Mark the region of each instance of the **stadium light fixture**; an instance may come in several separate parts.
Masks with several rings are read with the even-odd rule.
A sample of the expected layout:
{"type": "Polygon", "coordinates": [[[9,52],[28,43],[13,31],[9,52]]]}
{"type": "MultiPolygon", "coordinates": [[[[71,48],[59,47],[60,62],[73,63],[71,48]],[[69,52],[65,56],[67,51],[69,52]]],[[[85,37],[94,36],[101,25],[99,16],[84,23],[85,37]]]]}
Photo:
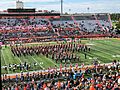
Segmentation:
{"type": "Polygon", "coordinates": [[[69,9],[69,14],[71,14],[71,9],[69,9]]]}

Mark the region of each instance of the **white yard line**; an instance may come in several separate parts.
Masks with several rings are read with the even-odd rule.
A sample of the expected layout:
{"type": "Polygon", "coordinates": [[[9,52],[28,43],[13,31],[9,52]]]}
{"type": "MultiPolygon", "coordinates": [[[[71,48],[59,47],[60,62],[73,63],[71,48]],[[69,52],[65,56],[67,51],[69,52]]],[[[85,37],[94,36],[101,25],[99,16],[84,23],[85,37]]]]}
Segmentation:
{"type": "MultiPolygon", "coordinates": [[[[111,54],[110,53],[106,53],[101,50],[99,50],[95,48],[94,49],[94,50],[104,53],[107,55],[111,56],[111,54]]],[[[100,47],[100,49],[101,49],[101,48],[100,47]]]]}
{"type": "Polygon", "coordinates": [[[31,56],[32,57],[34,61],[38,63],[40,67],[42,67],[43,70],[45,68],[41,65],[39,63],[35,58],[31,56]]]}
{"type": "MultiPolygon", "coordinates": [[[[3,57],[5,64],[7,65],[4,55],[2,50],[1,49],[1,54],[3,57]]],[[[9,74],[9,70],[7,66],[7,70],[9,74]]]]}
{"type": "Polygon", "coordinates": [[[55,61],[49,60],[49,61],[51,62],[57,66],[59,65],[54,62],[55,61]]]}
{"type": "Polygon", "coordinates": [[[17,57],[20,62],[21,63],[22,63],[21,59],[18,57],[17,57]]]}
{"type": "MultiPolygon", "coordinates": [[[[21,64],[22,62],[20,58],[16,56],[20,62],[21,64]]],[[[11,53],[14,58],[15,56],[11,53]]]]}

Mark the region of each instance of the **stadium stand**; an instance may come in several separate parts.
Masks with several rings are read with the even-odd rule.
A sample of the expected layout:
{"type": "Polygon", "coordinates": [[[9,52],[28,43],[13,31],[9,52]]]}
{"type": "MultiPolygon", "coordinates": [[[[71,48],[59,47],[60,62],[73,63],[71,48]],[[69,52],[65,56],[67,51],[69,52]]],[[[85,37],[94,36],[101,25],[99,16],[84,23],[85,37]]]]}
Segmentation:
{"type": "MultiPolygon", "coordinates": [[[[63,14],[62,6],[63,0],[61,0],[61,13],[54,10],[49,11],[47,10],[38,10],[37,12],[35,8],[23,8],[24,5],[22,1],[16,0],[16,8],[8,8],[6,12],[6,10],[0,12],[0,54],[1,70],[1,78],[2,90],[120,90],[120,64],[119,59],[120,55],[119,48],[119,44],[117,39],[120,39],[120,34],[114,30],[111,19],[110,14],[106,13],[94,13],[68,14],[63,14]],[[113,37],[114,39],[109,38],[113,37]]],[[[60,3],[58,2],[56,3],[52,2],[54,5],[60,3]]],[[[45,4],[43,0],[41,4],[43,7],[42,3],[45,4]]],[[[24,2],[28,3],[30,0],[24,2]]],[[[48,1],[47,3],[52,3],[48,1]]]]}
{"type": "Polygon", "coordinates": [[[88,67],[88,66],[84,68],[84,71],[82,68],[78,68],[77,66],[74,68],[66,69],[62,70],[60,67],[60,71],[56,69],[50,70],[46,73],[45,72],[29,73],[29,72],[24,75],[22,71],[20,75],[15,74],[17,75],[13,78],[9,77],[11,76],[3,75],[2,80],[3,83],[1,84],[3,85],[2,90],[14,90],[12,89],[19,90],[54,90],[119,90],[120,83],[119,81],[120,77],[119,73],[120,67],[119,61],[114,60],[112,63],[113,64],[106,65],[102,65],[96,64],[94,63],[93,67],[88,67]]]}
{"type": "MultiPolygon", "coordinates": [[[[108,14],[86,14],[74,15],[48,16],[36,16],[39,14],[33,13],[26,13],[29,15],[25,17],[21,14],[18,16],[4,16],[0,17],[0,39],[5,46],[7,48],[6,44],[10,44],[13,55],[18,57],[30,55],[32,56],[35,55],[39,55],[41,54],[47,57],[52,58],[57,64],[59,60],[60,62],[61,63],[65,63],[69,62],[74,61],[80,62],[80,57],[73,53],[82,51],[84,54],[86,60],[86,52],[90,53],[90,48],[86,45],[80,43],[78,44],[74,43],[74,44],[69,43],[65,44],[48,45],[40,46],[17,46],[11,45],[13,44],[24,43],[28,43],[46,41],[58,41],[62,40],[62,41],[66,38],[86,38],[107,37],[117,37],[116,33],[113,30],[111,22],[110,15],[108,14]]],[[[38,63],[34,63],[34,66],[32,66],[26,62],[18,64],[10,64],[6,66],[3,66],[2,69],[13,71],[14,73],[18,70],[21,71],[20,75],[15,73],[15,77],[11,77],[10,75],[4,74],[1,76],[2,86],[2,90],[119,90],[120,82],[120,73],[119,75],[120,70],[120,66],[119,61],[114,60],[111,65],[99,65],[97,61],[95,61],[93,67],[86,67],[85,69],[83,64],[82,68],[78,67],[78,63],[74,68],[71,63],[69,69],[64,66],[64,70],[63,71],[62,64],[60,64],[60,69],[58,70],[56,66],[52,69],[48,68],[47,72],[43,71],[39,72],[29,73],[30,68],[37,66],[38,63]],[[28,71],[25,75],[23,72],[24,70],[28,71]]],[[[15,15],[16,13],[12,14],[15,15]]]]}
{"type": "Polygon", "coordinates": [[[95,15],[90,14],[86,14],[84,15],[64,15],[59,17],[61,18],[49,18],[31,17],[15,17],[10,18],[6,17],[5,19],[5,17],[0,19],[0,31],[1,35],[0,38],[4,40],[2,41],[8,41],[8,43],[10,43],[9,41],[21,41],[24,43],[25,41],[30,42],[36,42],[42,40],[42,38],[48,38],[49,41],[51,39],[49,38],[68,37],[73,37],[71,36],[78,37],[86,37],[84,38],[91,37],[108,37],[115,36],[113,31],[112,30],[111,23],[109,19],[108,14],[93,14],[95,15]]]}

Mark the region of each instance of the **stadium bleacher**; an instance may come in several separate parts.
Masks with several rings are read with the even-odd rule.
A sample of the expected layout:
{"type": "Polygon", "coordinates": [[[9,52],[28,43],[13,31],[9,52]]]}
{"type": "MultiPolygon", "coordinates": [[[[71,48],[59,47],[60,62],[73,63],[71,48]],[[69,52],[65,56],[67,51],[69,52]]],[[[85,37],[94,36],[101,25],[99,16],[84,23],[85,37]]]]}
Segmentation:
{"type": "MultiPolygon", "coordinates": [[[[91,34],[96,36],[103,35],[108,36],[108,37],[112,35],[113,31],[111,30],[112,28],[107,14],[101,14],[103,15],[97,14],[91,15],[91,14],[89,15],[70,15],[64,15],[59,18],[56,19],[52,18],[49,19],[45,18],[36,17],[32,18],[28,17],[22,18],[1,18],[0,21],[0,32],[3,34],[0,37],[1,38],[4,40],[9,41],[10,39],[15,41],[21,39],[24,41],[25,38],[30,39],[28,38],[39,37],[44,37],[48,36],[52,37],[67,36],[79,36],[90,35],[92,38],[91,34]]],[[[33,41],[35,41],[34,39],[33,41]]]]}
{"type": "Polygon", "coordinates": [[[103,66],[94,63],[94,66],[90,68],[90,67],[86,66],[84,70],[82,68],[78,68],[77,66],[74,68],[66,69],[61,71],[61,68],[60,71],[56,69],[52,70],[48,69],[50,70],[46,73],[42,72],[30,73],[23,74],[23,72],[22,71],[20,75],[15,74],[17,75],[13,78],[9,77],[11,76],[3,75],[2,78],[2,86],[3,84],[2,90],[11,90],[15,89],[20,90],[32,90],[30,89],[37,90],[119,90],[120,82],[119,78],[120,80],[119,69],[120,71],[119,61],[114,60],[112,63],[113,64],[105,65],[101,65],[103,66]]]}
{"type": "MultiPolygon", "coordinates": [[[[57,41],[62,40],[65,38],[69,38],[73,37],[78,38],[84,38],[105,37],[112,37],[116,36],[116,34],[112,29],[111,23],[109,19],[109,15],[107,14],[82,14],[80,15],[63,15],[59,17],[61,18],[52,18],[32,17],[32,18],[28,16],[28,17],[21,18],[23,17],[16,18],[18,17],[7,18],[9,17],[0,18],[0,34],[1,32],[0,39],[5,43],[10,44],[14,41],[18,41],[24,43],[32,42],[51,41],[55,40],[57,41]]],[[[13,79],[9,76],[3,74],[2,77],[2,90],[119,90],[119,84],[120,86],[119,77],[119,65],[120,65],[118,60],[118,62],[115,60],[112,65],[113,66],[107,67],[109,66],[101,66],[101,68],[97,68],[100,66],[95,64],[93,68],[86,67],[83,71],[80,67],[77,71],[72,68],[68,70],[63,70],[62,71],[61,66],[59,71],[55,70],[49,71],[46,73],[41,72],[29,74],[29,72],[27,74],[23,75],[23,71],[19,77],[18,73],[13,79]],[[51,82],[46,82],[49,81],[51,82]]],[[[51,54],[53,61],[54,59],[56,63],[57,63],[59,59],[61,63],[64,62],[66,63],[72,60],[75,61],[80,61],[80,59],[77,55],[73,54],[74,51],[79,52],[79,50],[83,51],[85,53],[90,51],[86,45],[78,44],[69,44],[65,45],[43,46],[23,47],[25,46],[17,47],[11,47],[11,51],[13,52],[14,56],[20,57],[22,55],[26,56],[28,54],[32,56],[33,55],[41,54],[47,57],[51,54]]],[[[23,64],[20,63],[19,65],[15,64],[9,64],[9,69],[14,70],[13,73],[16,70],[20,69],[20,72],[24,69],[29,71],[30,66],[30,65],[25,63],[23,64]]],[[[5,66],[1,69],[6,69],[6,72],[8,67],[5,66]]],[[[86,59],[86,54],[84,54],[84,55],[86,59]]],[[[35,66],[38,63],[34,63],[35,66]]]]}

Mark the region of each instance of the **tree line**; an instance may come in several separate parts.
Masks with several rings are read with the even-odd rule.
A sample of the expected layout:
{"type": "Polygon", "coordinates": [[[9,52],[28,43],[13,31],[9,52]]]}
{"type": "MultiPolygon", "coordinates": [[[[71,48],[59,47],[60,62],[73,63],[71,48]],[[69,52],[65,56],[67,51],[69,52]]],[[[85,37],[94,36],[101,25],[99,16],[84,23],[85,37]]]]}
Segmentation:
{"type": "Polygon", "coordinates": [[[120,29],[120,13],[113,13],[115,14],[111,14],[111,20],[115,21],[119,21],[116,23],[116,29],[120,29]]]}

